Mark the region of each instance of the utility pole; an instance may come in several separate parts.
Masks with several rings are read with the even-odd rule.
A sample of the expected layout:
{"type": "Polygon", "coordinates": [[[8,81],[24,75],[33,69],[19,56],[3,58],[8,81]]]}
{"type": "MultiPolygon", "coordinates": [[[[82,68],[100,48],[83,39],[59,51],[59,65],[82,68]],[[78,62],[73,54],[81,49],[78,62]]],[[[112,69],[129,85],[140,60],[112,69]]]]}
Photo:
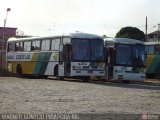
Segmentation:
{"type": "Polygon", "coordinates": [[[48,29],[49,33],[49,35],[50,37],[50,33],[52,29],[50,28],[48,29]]]}
{"type": "Polygon", "coordinates": [[[5,39],[5,29],[8,15],[8,12],[12,9],[8,8],[7,7],[6,13],[7,11],[6,16],[6,18],[4,20],[4,24],[2,36],[2,59],[1,66],[2,70],[5,70],[6,69],[6,65],[5,52],[6,54],[5,50],[6,46],[5,48],[6,45],[5,42],[6,44],[5,39]]]}

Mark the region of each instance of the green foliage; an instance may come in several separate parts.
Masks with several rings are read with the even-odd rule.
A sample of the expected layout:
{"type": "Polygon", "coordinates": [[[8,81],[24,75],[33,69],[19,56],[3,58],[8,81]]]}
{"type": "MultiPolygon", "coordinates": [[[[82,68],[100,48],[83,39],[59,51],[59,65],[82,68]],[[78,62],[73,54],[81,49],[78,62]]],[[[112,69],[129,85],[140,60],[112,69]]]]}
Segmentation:
{"type": "Polygon", "coordinates": [[[117,33],[115,37],[118,38],[127,38],[136,39],[142,41],[144,41],[145,37],[145,36],[144,32],[135,27],[123,27],[123,29],[122,27],[118,33],[117,33]]]}
{"type": "Polygon", "coordinates": [[[102,35],[102,38],[108,38],[108,36],[106,35],[102,35]]]}

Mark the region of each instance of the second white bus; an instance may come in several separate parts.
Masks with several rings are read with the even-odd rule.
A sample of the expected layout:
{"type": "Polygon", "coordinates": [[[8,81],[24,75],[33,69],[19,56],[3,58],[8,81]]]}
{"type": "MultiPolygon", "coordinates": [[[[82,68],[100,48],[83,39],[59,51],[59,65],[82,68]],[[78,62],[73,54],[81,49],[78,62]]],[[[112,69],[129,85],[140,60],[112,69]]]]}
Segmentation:
{"type": "Polygon", "coordinates": [[[113,39],[107,40],[105,41],[105,45],[107,53],[106,58],[106,65],[107,71],[106,73],[107,79],[112,80],[145,80],[146,76],[145,71],[146,73],[146,56],[145,47],[144,43],[138,40],[131,39],[127,38],[115,38],[113,39]]]}

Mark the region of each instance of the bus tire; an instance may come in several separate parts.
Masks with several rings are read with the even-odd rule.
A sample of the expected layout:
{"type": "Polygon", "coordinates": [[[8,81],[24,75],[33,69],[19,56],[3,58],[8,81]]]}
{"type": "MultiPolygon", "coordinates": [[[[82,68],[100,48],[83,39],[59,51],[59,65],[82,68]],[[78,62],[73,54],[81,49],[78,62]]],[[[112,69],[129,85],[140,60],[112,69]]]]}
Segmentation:
{"type": "Polygon", "coordinates": [[[49,77],[46,75],[40,75],[42,76],[38,76],[43,79],[47,79],[49,77]]]}
{"type": "Polygon", "coordinates": [[[64,78],[65,77],[61,76],[57,79],[62,80],[64,80],[64,78]]]}
{"type": "Polygon", "coordinates": [[[22,68],[21,64],[18,64],[17,67],[17,71],[16,72],[18,77],[21,78],[22,76],[22,68]]]}
{"type": "Polygon", "coordinates": [[[122,83],[130,83],[130,81],[128,80],[122,80],[122,83]]]}
{"type": "Polygon", "coordinates": [[[155,75],[153,74],[146,74],[146,77],[149,79],[154,79],[155,77],[155,75]]]}
{"type": "Polygon", "coordinates": [[[82,80],[84,82],[89,82],[90,78],[91,77],[83,77],[82,80]]]}
{"type": "Polygon", "coordinates": [[[54,76],[57,77],[58,77],[58,65],[56,65],[54,69],[54,76]]]}

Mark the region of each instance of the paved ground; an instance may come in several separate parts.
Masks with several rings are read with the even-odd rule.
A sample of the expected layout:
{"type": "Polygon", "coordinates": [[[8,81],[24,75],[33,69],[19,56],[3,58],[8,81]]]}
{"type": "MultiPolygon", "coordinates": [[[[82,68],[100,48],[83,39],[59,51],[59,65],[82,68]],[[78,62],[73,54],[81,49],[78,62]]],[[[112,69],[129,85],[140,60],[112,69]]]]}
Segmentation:
{"type": "Polygon", "coordinates": [[[99,114],[104,113],[121,114],[140,114],[144,113],[151,114],[160,114],[160,88],[159,84],[132,84],[114,83],[93,81],[88,83],[82,82],[79,80],[73,80],[65,81],[49,79],[33,79],[10,77],[0,77],[0,113],[14,113],[35,114],[66,113],[90,113],[99,114]]]}

